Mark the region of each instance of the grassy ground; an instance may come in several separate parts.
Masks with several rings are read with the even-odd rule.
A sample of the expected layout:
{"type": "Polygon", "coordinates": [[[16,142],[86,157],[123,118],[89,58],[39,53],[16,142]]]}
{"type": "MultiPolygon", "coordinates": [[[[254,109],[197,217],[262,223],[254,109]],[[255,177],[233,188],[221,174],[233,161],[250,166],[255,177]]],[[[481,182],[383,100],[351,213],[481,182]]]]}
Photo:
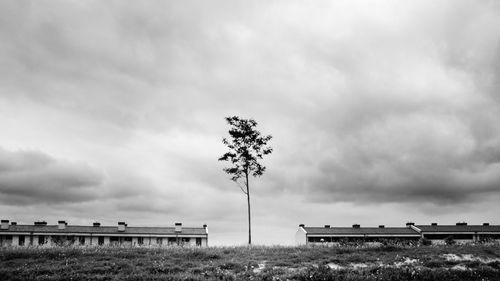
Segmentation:
{"type": "Polygon", "coordinates": [[[247,247],[201,248],[38,248],[0,248],[0,280],[353,280],[500,280],[500,246],[475,245],[477,246],[435,246],[405,247],[389,246],[377,248],[332,247],[247,247]]]}

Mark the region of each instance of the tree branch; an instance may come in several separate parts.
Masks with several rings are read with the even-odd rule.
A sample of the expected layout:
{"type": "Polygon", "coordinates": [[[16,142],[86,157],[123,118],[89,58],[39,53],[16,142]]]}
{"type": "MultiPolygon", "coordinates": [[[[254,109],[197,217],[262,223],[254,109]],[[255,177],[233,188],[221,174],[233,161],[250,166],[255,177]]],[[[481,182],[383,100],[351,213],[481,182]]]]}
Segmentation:
{"type": "Polygon", "coordinates": [[[236,179],[235,183],[236,182],[238,186],[245,195],[249,194],[245,191],[243,186],[241,186],[241,185],[236,179]]]}

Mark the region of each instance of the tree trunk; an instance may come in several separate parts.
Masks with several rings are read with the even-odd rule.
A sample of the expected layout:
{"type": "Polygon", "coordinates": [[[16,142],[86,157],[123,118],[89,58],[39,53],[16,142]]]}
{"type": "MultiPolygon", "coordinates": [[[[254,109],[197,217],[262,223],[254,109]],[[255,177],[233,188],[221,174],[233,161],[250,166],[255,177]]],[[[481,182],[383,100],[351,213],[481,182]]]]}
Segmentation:
{"type": "Polygon", "coordinates": [[[251,218],[250,201],[249,183],[248,174],[248,173],[249,172],[245,173],[246,178],[247,196],[248,214],[248,244],[251,245],[251,218]]]}

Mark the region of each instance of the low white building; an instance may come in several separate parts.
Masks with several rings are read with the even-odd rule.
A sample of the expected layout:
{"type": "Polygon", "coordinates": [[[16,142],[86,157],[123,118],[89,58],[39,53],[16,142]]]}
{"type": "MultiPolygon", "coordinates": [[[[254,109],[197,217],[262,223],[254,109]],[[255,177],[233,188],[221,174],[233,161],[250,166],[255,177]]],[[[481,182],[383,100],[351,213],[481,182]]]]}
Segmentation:
{"type": "Polygon", "coordinates": [[[484,242],[493,241],[500,241],[500,225],[491,225],[488,223],[484,223],[481,225],[469,225],[465,222],[460,222],[453,225],[438,225],[436,222],[429,225],[418,225],[412,226],[414,230],[421,234],[423,238],[429,240],[434,244],[440,244],[445,243],[446,239],[451,239],[458,243],[484,242]]]}
{"type": "Polygon", "coordinates": [[[118,226],[102,226],[97,222],[90,226],[85,226],[69,225],[64,221],[59,221],[57,225],[49,225],[45,222],[36,222],[32,225],[21,225],[14,222],[9,224],[9,220],[1,220],[0,235],[0,246],[4,246],[71,245],[87,245],[98,246],[102,245],[133,246],[151,245],[160,246],[191,246],[206,247],[208,244],[208,230],[206,224],[201,227],[183,227],[181,223],[177,223],[172,227],[130,227],[124,222],[118,222],[118,226]]]}
{"type": "Polygon", "coordinates": [[[390,240],[403,242],[406,241],[416,241],[423,238],[429,241],[433,244],[443,244],[449,241],[460,243],[487,242],[500,242],[500,225],[490,225],[488,222],[481,225],[469,225],[463,221],[454,225],[438,225],[436,222],[429,225],[416,225],[410,222],[406,224],[406,227],[386,227],[382,225],[375,227],[362,227],[356,224],[351,227],[332,227],[328,224],[323,227],[307,227],[303,224],[300,225],[295,235],[296,243],[300,245],[315,245],[313,244],[334,245],[343,242],[365,242],[370,243],[390,240]]]}
{"type": "Polygon", "coordinates": [[[326,225],[323,227],[306,227],[305,225],[301,224],[295,235],[296,243],[300,245],[312,245],[316,244],[331,245],[337,245],[343,241],[348,242],[365,242],[372,243],[384,240],[414,241],[418,241],[422,236],[410,227],[386,227],[383,225],[376,227],[362,227],[356,223],[351,227],[331,227],[330,225],[326,225]]]}

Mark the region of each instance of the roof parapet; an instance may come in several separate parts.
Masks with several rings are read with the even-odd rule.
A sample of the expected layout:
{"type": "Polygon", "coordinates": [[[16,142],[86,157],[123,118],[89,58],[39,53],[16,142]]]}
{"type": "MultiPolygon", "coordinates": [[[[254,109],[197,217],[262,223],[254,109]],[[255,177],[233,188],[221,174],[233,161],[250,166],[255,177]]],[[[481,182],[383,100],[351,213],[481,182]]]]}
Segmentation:
{"type": "Polygon", "coordinates": [[[422,231],[422,230],[414,225],[413,225],[408,226],[415,231],[419,233],[423,232],[422,231]]]}
{"type": "Polygon", "coordinates": [[[354,224],[353,223],[352,228],[359,228],[362,227],[358,224],[354,224]]]}
{"type": "Polygon", "coordinates": [[[490,226],[490,224],[488,223],[483,223],[483,226],[490,226]]]}
{"type": "Polygon", "coordinates": [[[467,226],[467,222],[458,222],[457,221],[456,226],[467,226]]]}

